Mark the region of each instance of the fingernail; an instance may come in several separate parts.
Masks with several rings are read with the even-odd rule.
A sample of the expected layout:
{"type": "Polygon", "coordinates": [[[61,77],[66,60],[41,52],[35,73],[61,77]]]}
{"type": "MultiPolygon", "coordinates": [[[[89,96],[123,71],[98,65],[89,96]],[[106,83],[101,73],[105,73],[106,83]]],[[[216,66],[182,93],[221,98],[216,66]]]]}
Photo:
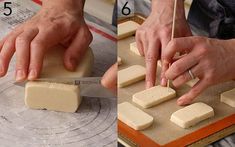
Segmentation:
{"type": "Polygon", "coordinates": [[[24,71],[22,70],[17,70],[16,75],[16,81],[20,82],[20,81],[24,80],[26,76],[24,71]]]}
{"type": "Polygon", "coordinates": [[[146,83],[146,87],[147,89],[153,87],[154,86],[152,82],[148,81],[146,83]]]}
{"type": "Polygon", "coordinates": [[[186,105],[188,104],[186,99],[183,97],[182,97],[177,100],[177,104],[181,106],[186,105]]]}
{"type": "Polygon", "coordinates": [[[162,78],[161,83],[162,86],[166,86],[167,82],[166,78],[162,78]]]}
{"type": "Polygon", "coordinates": [[[77,60],[73,58],[71,58],[70,61],[71,66],[73,70],[75,70],[77,66],[77,60]]]}
{"type": "Polygon", "coordinates": [[[37,78],[37,74],[36,70],[30,70],[28,77],[28,80],[35,80],[33,79],[37,78]]]}

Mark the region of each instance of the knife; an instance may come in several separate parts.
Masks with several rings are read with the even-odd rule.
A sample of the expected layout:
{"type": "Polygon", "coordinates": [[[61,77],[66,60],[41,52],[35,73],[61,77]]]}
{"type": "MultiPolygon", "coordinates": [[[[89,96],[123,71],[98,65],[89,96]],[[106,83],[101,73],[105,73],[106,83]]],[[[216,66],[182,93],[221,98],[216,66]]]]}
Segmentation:
{"type": "MultiPolygon", "coordinates": [[[[58,78],[39,78],[34,80],[34,81],[47,82],[61,83],[74,85],[78,85],[80,88],[80,95],[85,97],[98,98],[104,98],[116,100],[116,96],[110,91],[106,88],[101,85],[101,77],[84,77],[80,78],[60,77],[58,78]]],[[[18,86],[25,87],[26,81],[23,82],[15,82],[14,84],[18,86]]]]}

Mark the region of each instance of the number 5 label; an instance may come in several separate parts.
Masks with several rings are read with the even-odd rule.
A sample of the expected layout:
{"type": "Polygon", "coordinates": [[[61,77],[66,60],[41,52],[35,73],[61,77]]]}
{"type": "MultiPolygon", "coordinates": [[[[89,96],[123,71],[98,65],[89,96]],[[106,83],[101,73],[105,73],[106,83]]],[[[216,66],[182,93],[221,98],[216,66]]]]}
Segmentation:
{"type": "Polygon", "coordinates": [[[4,2],[4,13],[2,13],[6,16],[10,16],[12,13],[12,11],[11,6],[12,2],[4,2]]]}

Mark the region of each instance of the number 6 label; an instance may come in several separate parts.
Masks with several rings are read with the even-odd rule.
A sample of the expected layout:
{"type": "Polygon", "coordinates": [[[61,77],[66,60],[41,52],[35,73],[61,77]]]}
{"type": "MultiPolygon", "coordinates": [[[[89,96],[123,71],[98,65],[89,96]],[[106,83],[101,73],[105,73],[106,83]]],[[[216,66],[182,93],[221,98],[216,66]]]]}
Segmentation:
{"type": "Polygon", "coordinates": [[[134,0],[128,0],[126,1],[122,0],[124,1],[118,1],[119,3],[118,4],[119,10],[119,14],[122,16],[128,16],[134,13],[134,0]]]}

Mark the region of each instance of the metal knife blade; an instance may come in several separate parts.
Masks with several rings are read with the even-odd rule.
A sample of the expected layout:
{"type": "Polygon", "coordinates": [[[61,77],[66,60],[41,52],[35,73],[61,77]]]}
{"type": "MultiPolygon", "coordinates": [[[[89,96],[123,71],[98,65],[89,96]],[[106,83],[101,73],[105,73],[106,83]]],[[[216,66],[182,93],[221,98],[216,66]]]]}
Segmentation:
{"type": "MultiPolygon", "coordinates": [[[[39,78],[34,81],[47,82],[63,83],[68,84],[79,85],[80,89],[80,95],[82,96],[94,98],[105,98],[112,99],[116,100],[116,96],[110,91],[101,85],[101,77],[91,77],[75,78],[71,78],[64,77],[60,78],[39,78]]],[[[23,81],[25,82],[16,82],[14,83],[15,85],[25,87],[25,85],[27,81],[23,81]]]]}

